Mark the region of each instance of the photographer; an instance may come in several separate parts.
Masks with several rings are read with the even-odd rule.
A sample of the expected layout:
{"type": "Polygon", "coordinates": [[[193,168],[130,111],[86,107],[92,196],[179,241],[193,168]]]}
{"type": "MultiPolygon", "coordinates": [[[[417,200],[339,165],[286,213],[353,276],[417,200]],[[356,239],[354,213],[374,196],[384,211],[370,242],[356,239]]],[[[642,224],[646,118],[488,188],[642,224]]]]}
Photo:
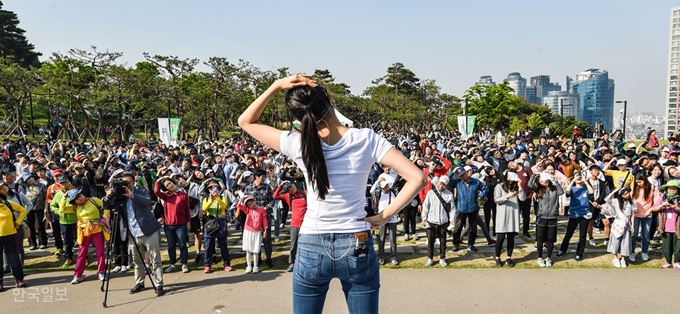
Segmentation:
{"type": "Polygon", "coordinates": [[[122,178],[114,180],[114,185],[123,184],[117,193],[116,188],[107,188],[104,200],[104,208],[119,212],[121,219],[125,219],[119,228],[119,239],[127,239],[128,231],[133,241],[133,252],[135,267],[135,285],[129,292],[134,293],[144,290],[144,284],[145,266],[142,255],[148,252],[152,263],[155,280],[157,297],[163,295],[163,272],[160,251],[160,232],[161,226],[152,213],[150,196],[147,191],[134,188],[135,178],[130,174],[123,174],[122,178]]]}

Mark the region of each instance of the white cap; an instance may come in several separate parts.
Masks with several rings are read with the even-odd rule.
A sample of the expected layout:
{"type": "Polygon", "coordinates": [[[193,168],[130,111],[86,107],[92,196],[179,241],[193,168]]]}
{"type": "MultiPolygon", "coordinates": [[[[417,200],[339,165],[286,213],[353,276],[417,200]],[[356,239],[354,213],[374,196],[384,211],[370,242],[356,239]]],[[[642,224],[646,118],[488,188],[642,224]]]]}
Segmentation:
{"type": "Polygon", "coordinates": [[[626,146],[629,148],[634,148],[637,146],[633,143],[631,143],[626,146]]]}
{"type": "Polygon", "coordinates": [[[469,166],[466,166],[463,168],[465,172],[470,171],[473,169],[469,166]]]}
{"type": "Polygon", "coordinates": [[[442,183],[446,185],[448,185],[449,181],[449,177],[447,176],[442,176],[440,177],[439,178],[438,183],[442,183]]]}
{"type": "Polygon", "coordinates": [[[670,152],[670,148],[666,146],[666,148],[665,146],[662,150],[662,152],[670,152]]]}
{"type": "Polygon", "coordinates": [[[381,181],[379,185],[381,189],[386,187],[389,186],[389,182],[385,181],[381,181]]]}
{"type": "Polygon", "coordinates": [[[616,164],[617,166],[622,165],[627,165],[627,161],[624,159],[618,159],[616,164]]]}

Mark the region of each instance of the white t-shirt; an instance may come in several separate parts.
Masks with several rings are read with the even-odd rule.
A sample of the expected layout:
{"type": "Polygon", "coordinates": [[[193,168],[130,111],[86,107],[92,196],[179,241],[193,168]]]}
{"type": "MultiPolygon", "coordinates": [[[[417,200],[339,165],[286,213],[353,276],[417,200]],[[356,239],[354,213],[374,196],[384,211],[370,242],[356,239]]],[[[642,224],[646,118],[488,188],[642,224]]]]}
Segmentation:
{"type": "MultiPolygon", "coordinates": [[[[396,197],[392,191],[390,190],[387,194],[382,191],[380,193],[380,198],[378,204],[378,211],[379,213],[385,210],[387,207],[396,197]]],[[[398,219],[396,215],[393,215],[388,221],[387,223],[397,223],[398,219]]]]}
{"type": "Polygon", "coordinates": [[[312,184],[301,154],[300,133],[285,131],[281,134],[280,142],[281,152],[294,160],[304,174],[308,189],[307,198],[307,210],[300,230],[300,234],[333,233],[349,233],[370,230],[370,224],[358,220],[367,216],[364,209],[366,202],[366,187],[369,173],[373,164],[380,161],[393,146],[385,138],[380,136],[370,129],[360,129],[350,128],[334,146],[321,142],[328,171],[330,187],[325,200],[318,199],[318,195],[312,184]]]}

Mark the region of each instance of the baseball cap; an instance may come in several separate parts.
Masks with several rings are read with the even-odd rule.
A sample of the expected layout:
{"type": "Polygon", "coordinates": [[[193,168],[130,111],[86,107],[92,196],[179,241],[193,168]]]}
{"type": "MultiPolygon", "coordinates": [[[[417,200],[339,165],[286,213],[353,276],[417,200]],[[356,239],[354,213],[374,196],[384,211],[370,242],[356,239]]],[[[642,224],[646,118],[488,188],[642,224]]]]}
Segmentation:
{"type": "Polygon", "coordinates": [[[56,181],[59,183],[63,183],[70,182],[70,180],[67,176],[63,175],[56,177],[56,181]]]}
{"type": "Polygon", "coordinates": [[[282,184],[281,191],[285,191],[284,192],[288,190],[292,184],[291,182],[286,182],[282,184]]]}
{"type": "Polygon", "coordinates": [[[439,178],[438,183],[442,183],[446,185],[448,185],[448,184],[450,180],[448,176],[442,176],[440,177],[439,178]]]}
{"type": "Polygon", "coordinates": [[[136,171],[136,167],[132,164],[129,164],[125,166],[125,172],[132,173],[130,172],[136,171]]]}
{"type": "Polygon", "coordinates": [[[618,159],[616,164],[617,166],[622,165],[627,165],[627,161],[624,159],[618,159]]]}
{"type": "Polygon", "coordinates": [[[243,175],[245,177],[251,176],[254,174],[250,171],[245,171],[243,175]]]}
{"type": "Polygon", "coordinates": [[[629,148],[634,148],[637,146],[633,143],[631,143],[626,146],[629,148]]]}
{"type": "Polygon", "coordinates": [[[379,185],[381,189],[386,187],[390,185],[389,184],[387,181],[381,181],[379,185]]]}
{"type": "Polygon", "coordinates": [[[662,150],[662,152],[670,152],[670,148],[666,146],[666,148],[665,146],[662,150]]]}
{"type": "Polygon", "coordinates": [[[29,173],[24,173],[22,176],[22,181],[26,182],[26,181],[32,177],[33,177],[33,175],[29,173]]]}
{"type": "Polygon", "coordinates": [[[462,169],[467,172],[468,171],[472,171],[472,168],[470,166],[466,166],[462,169]]]}

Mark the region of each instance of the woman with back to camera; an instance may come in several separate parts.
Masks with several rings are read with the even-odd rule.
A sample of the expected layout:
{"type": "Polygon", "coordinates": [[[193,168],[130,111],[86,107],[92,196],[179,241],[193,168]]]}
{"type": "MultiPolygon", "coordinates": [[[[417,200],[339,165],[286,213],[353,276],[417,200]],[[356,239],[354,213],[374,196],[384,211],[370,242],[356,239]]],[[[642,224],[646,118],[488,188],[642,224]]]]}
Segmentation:
{"type": "Polygon", "coordinates": [[[422,172],[410,162],[384,138],[369,129],[347,128],[338,121],[327,91],[305,75],[296,75],[278,80],[250,105],[239,118],[239,126],[263,144],[288,156],[298,164],[304,175],[308,188],[307,200],[308,208],[300,230],[296,263],[293,274],[293,313],[322,313],[330,281],[337,277],[341,282],[350,313],[378,313],[380,279],[377,260],[370,229],[384,224],[413,198],[427,182],[422,172]],[[374,217],[365,217],[365,187],[356,182],[366,182],[372,165],[377,162],[390,167],[407,181],[401,191],[383,211],[374,217]],[[258,122],[267,104],[280,90],[286,90],[285,101],[294,131],[282,131],[258,122]]]}

